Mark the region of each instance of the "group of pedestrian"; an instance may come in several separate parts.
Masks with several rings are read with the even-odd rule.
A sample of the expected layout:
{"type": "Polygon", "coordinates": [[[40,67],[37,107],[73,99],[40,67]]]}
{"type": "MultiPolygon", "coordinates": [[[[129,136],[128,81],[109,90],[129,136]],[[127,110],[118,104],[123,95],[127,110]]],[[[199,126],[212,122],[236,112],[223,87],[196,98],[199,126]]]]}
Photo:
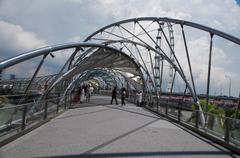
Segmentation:
{"type": "MultiPolygon", "coordinates": [[[[92,88],[89,84],[86,84],[82,85],[77,88],[73,89],[72,94],[72,102],[76,104],[81,104],[84,99],[85,98],[86,98],[86,102],[90,102],[91,95],[93,91],[93,86],[92,88]]],[[[122,88],[121,91],[120,96],[121,94],[121,107],[126,106],[125,99],[128,95],[126,88],[122,88]]],[[[114,99],[117,106],[118,105],[117,96],[118,92],[117,90],[117,86],[115,86],[112,91],[112,94],[111,105],[113,102],[114,99]]],[[[137,102],[137,106],[141,106],[142,102],[142,93],[141,91],[137,93],[136,94],[137,102]]]]}
{"type": "Polygon", "coordinates": [[[83,85],[82,85],[77,88],[73,89],[72,93],[72,97],[73,103],[82,103],[82,102],[84,99],[85,97],[86,101],[86,102],[90,102],[91,95],[93,91],[93,86],[92,88],[89,84],[85,84],[83,85]]]}
{"type": "MultiPolygon", "coordinates": [[[[122,88],[121,93],[121,106],[125,106],[126,105],[125,100],[125,99],[127,96],[127,92],[125,88],[122,88]]],[[[117,89],[116,85],[112,91],[112,94],[111,105],[113,102],[114,99],[117,106],[118,105],[117,98],[117,93],[118,95],[117,89]]]]}
{"type": "MultiPolygon", "coordinates": [[[[125,99],[127,96],[128,95],[127,92],[126,88],[122,88],[121,91],[121,106],[125,106],[126,105],[125,100],[125,99]]],[[[114,99],[117,106],[118,104],[117,98],[118,90],[117,92],[117,87],[115,86],[112,91],[112,94],[111,105],[113,102],[114,99]]],[[[138,106],[142,106],[142,91],[140,91],[136,93],[137,105],[138,106]]]]}

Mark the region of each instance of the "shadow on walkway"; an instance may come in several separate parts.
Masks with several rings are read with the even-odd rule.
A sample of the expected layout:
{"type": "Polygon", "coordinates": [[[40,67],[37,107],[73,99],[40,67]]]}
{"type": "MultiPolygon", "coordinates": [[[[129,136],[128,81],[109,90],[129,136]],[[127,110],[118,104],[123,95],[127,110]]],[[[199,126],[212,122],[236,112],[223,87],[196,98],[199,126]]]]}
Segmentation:
{"type": "MultiPolygon", "coordinates": [[[[122,107],[118,105],[111,105],[104,103],[106,104],[99,103],[101,104],[93,103],[90,102],[90,103],[77,104],[70,108],[71,109],[75,109],[89,107],[98,106],[102,106],[110,109],[104,109],[90,112],[81,114],[77,114],[61,117],[60,117],[56,119],[61,119],[73,117],[76,117],[84,115],[89,114],[105,111],[113,109],[115,109],[131,113],[144,116],[151,118],[158,119],[160,118],[158,116],[154,116],[145,114],[138,112],[127,109],[126,110],[126,106],[122,107]]],[[[163,119],[162,117],[161,119],[163,119]]]]}
{"type": "Polygon", "coordinates": [[[57,118],[58,119],[62,119],[74,117],[77,117],[89,114],[98,113],[99,112],[111,110],[112,109],[100,109],[102,110],[98,110],[85,113],[77,114],[69,115],[57,118]]]}
{"type": "Polygon", "coordinates": [[[205,156],[203,157],[216,156],[225,155],[227,154],[220,151],[167,151],[165,152],[136,152],[118,153],[104,153],[88,154],[70,155],[62,155],[58,156],[42,157],[43,158],[81,158],[108,158],[125,157],[158,157],[165,156],[163,157],[170,156],[205,156]]]}

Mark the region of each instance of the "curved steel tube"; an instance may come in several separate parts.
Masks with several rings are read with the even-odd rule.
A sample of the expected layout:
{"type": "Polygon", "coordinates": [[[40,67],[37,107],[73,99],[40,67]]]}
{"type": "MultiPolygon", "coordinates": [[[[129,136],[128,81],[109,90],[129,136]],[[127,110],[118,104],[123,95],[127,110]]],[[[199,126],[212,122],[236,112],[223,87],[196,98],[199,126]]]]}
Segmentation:
{"type": "Polygon", "coordinates": [[[135,18],[124,20],[114,23],[113,23],[102,28],[92,34],[85,39],[84,42],[88,41],[92,37],[96,34],[103,31],[104,30],[110,27],[115,26],[126,23],[130,22],[145,21],[158,21],[169,22],[181,25],[184,25],[199,29],[213,34],[228,40],[240,45],[240,39],[238,38],[223,32],[206,26],[196,23],[182,20],[170,18],[164,17],[141,17],[139,18],[135,18]]]}
{"type": "Polygon", "coordinates": [[[48,54],[51,52],[56,51],[73,48],[82,47],[93,47],[106,48],[113,51],[117,52],[121,52],[120,51],[112,47],[110,47],[100,44],[90,43],[84,42],[86,43],[74,43],[64,44],[52,46],[50,46],[42,48],[27,52],[22,54],[5,60],[1,62],[0,63],[0,70],[4,69],[11,66],[27,60],[32,58],[47,54],[48,54]]]}

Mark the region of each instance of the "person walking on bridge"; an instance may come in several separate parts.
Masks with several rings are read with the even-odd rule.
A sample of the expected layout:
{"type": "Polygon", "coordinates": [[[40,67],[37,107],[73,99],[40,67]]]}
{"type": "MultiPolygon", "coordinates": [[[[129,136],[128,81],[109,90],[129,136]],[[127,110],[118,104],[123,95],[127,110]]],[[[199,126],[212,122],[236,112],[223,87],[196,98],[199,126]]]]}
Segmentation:
{"type": "Polygon", "coordinates": [[[112,96],[111,103],[112,104],[114,98],[117,106],[118,105],[117,98],[116,99],[117,93],[117,87],[115,86],[112,92],[112,96]]]}
{"type": "Polygon", "coordinates": [[[90,90],[90,85],[86,85],[86,93],[85,91],[86,98],[86,102],[90,102],[91,93],[90,90]]]}
{"type": "Polygon", "coordinates": [[[142,106],[142,91],[140,91],[136,94],[137,98],[137,106],[142,106]]]}
{"type": "Polygon", "coordinates": [[[126,90],[125,88],[122,88],[121,97],[121,102],[122,106],[125,105],[123,106],[127,105],[125,104],[126,90]]]}

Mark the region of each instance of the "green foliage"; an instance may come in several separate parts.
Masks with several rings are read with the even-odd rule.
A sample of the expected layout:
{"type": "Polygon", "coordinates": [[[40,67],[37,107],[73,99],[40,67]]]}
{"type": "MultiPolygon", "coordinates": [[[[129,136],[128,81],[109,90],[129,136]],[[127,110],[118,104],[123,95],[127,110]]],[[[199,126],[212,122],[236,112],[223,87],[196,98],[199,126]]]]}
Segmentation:
{"type": "Polygon", "coordinates": [[[224,124],[224,119],[225,113],[224,109],[223,109],[219,107],[213,103],[209,102],[207,106],[207,101],[205,100],[200,100],[200,105],[203,110],[203,112],[206,112],[210,114],[215,114],[213,115],[209,115],[208,116],[208,128],[212,129],[213,127],[214,121],[214,117],[215,117],[214,115],[216,115],[219,117],[219,122],[221,127],[223,128],[224,124]]]}
{"type": "Polygon", "coordinates": [[[240,119],[240,111],[239,109],[237,113],[235,109],[229,109],[225,111],[225,116],[228,117],[233,118],[240,119]],[[236,117],[236,115],[237,115],[237,116],[236,117]]]}
{"type": "Polygon", "coordinates": [[[237,114],[235,111],[235,117],[236,119],[240,119],[240,110],[238,110],[237,114]],[[237,116],[236,117],[236,115],[237,115],[237,116]]]}
{"type": "MultiPolygon", "coordinates": [[[[209,129],[213,129],[214,127],[214,123],[216,119],[216,117],[219,122],[219,127],[224,128],[224,121],[225,123],[224,117],[228,117],[233,118],[240,119],[240,110],[236,111],[236,109],[224,109],[220,107],[213,103],[209,102],[207,106],[207,104],[206,100],[200,100],[200,105],[203,111],[203,112],[208,113],[205,117],[206,117],[207,123],[207,125],[209,129]]],[[[193,111],[198,110],[198,106],[197,104],[193,104],[192,107],[193,111]]],[[[195,116],[191,117],[191,119],[194,123],[195,121],[195,116]]]]}
{"type": "Polygon", "coordinates": [[[224,109],[223,109],[219,107],[213,103],[209,102],[207,106],[207,104],[206,100],[200,100],[200,104],[204,112],[206,112],[218,115],[223,117],[224,115],[225,117],[225,113],[224,109]]]}
{"type": "Polygon", "coordinates": [[[231,109],[229,109],[225,111],[225,116],[228,117],[232,117],[234,115],[235,111],[231,109]]]}
{"type": "Polygon", "coordinates": [[[197,104],[193,104],[192,107],[192,109],[193,111],[198,110],[198,105],[197,104]]]}
{"type": "Polygon", "coordinates": [[[5,104],[8,103],[8,99],[6,97],[0,96],[0,109],[2,106],[3,108],[5,104]]]}

